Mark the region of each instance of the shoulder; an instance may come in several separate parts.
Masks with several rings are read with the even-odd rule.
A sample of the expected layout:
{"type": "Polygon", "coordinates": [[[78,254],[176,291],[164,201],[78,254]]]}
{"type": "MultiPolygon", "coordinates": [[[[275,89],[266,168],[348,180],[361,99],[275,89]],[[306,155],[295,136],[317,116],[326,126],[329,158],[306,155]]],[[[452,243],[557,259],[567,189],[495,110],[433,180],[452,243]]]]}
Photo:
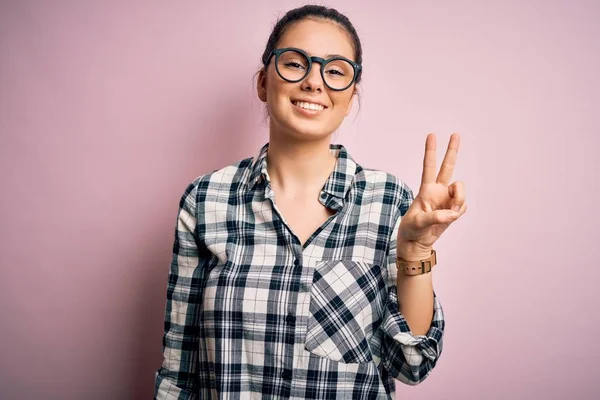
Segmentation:
{"type": "Polygon", "coordinates": [[[404,215],[414,198],[413,191],[407,183],[392,173],[376,169],[361,167],[357,174],[357,184],[364,187],[365,192],[372,192],[372,195],[380,198],[383,203],[393,205],[393,208],[400,210],[400,215],[404,215]]]}
{"type": "Polygon", "coordinates": [[[204,197],[222,194],[229,194],[244,184],[249,174],[253,158],[245,158],[229,165],[198,176],[187,185],[185,192],[189,193],[193,193],[198,196],[204,197]]]}

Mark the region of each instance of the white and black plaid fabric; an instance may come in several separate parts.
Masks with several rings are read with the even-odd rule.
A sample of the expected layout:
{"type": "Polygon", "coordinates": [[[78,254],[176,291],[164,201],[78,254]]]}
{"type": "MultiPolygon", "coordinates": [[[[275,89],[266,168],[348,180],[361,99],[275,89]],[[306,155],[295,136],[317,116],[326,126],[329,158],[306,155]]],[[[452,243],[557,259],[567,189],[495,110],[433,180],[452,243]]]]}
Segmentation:
{"type": "Polygon", "coordinates": [[[407,384],[417,384],[427,377],[441,355],[444,324],[443,312],[437,296],[431,328],[425,336],[413,335],[398,308],[396,288],[396,237],[400,220],[413,200],[413,193],[407,185],[389,173],[363,168],[353,160],[342,145],[330,144],[330,151],[338,157],[335,169],[321,191],[320,203],[336,212],[302,245],[278,210],[266,166],[267,142],[256,156],[197,178],[186,189],[181,199],[168,283],[164,340],[164,360],[155,380],[155,399],[262,399],[266,398],[319,399],[386,399],[394,397],[394,377],[407,384]]]}

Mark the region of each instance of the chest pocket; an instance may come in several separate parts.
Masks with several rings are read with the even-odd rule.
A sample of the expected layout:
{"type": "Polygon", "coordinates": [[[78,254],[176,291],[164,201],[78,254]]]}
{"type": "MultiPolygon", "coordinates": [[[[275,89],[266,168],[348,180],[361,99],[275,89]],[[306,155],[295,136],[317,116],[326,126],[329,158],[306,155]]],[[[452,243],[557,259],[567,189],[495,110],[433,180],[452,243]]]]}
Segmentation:
{"type": "Polygon", "coordinates": [[[382,311],[382,296],[385,291],[385,283],[379,265],[362,262],[343,260],[325,260],[317,262],[313,278],[309,311],[308,325],[305,349],[318,356],[345,363],[367,363],[373,360],[368,340],[378,325],[382,311]]]}

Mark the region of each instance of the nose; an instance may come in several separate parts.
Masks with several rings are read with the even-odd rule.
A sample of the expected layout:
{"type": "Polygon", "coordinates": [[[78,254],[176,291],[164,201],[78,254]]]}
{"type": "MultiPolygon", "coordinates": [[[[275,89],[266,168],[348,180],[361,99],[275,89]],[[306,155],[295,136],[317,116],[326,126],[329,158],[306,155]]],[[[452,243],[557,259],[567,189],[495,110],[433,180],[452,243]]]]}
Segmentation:
{"type": "Polygon", "coordinates": [[[321,64],[317,62],[313,62],[312,65],[311,70],[307,76],[306,76],[302,82],[302,89],[312,91],[322,91],[324,84],[321,74],[320,70],[321,68],[321,64]]]}

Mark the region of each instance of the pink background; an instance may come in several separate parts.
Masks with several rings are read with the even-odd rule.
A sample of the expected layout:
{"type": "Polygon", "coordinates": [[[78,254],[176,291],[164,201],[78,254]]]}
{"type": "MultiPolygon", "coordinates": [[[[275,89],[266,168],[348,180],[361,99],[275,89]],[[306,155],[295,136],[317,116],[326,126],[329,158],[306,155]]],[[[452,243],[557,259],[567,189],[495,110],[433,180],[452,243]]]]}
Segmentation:
{"type": "MultiPolygon", "coordinates": [[[[277,0],[254,2],[89,1],[2,1],[0,5],[0,238],[0,399],[139,399],[152,397],[154,371],[159,367],[168,268],[178,201],[186,185],[197,176],[254,154],[267,140],[267,127],[252,82],[271,27],[282,13],[303,3],[277,0]]],[[[344,144],[359,164],[395,173],[418,192],[425,135],[437,132],[440,163],[451,131],[463,134],[455,179],[466,182],[469,211],[439,239],[435,284],[446,311],[447,327],[444,352],[433,374],[418,387],[399,385],[399,399],[590,399],[599,397],[598,363],[600,359],[598,303],[599,179],[600,5],[593,1],[464,1],[330,1],[354,22],[364,44],[364,75],[361,111],[352,113],[333,140],[344,144]]]]}

